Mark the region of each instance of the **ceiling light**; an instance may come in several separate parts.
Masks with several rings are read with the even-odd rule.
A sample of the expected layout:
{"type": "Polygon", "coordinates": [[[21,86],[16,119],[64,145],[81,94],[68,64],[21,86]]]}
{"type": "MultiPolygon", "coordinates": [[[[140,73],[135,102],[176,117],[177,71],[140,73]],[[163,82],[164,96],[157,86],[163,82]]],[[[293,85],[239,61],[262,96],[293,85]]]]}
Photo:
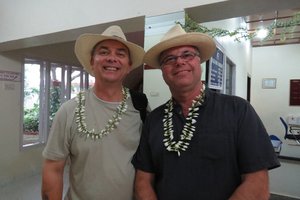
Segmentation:
{"type": "Polygon", "coordinates": [[[256,36],[261,39],[264,39],[266,36],[267,38],[267,36],[269,32],[267,29],[263,28],[259,29],[256,33],[256,36]]]}

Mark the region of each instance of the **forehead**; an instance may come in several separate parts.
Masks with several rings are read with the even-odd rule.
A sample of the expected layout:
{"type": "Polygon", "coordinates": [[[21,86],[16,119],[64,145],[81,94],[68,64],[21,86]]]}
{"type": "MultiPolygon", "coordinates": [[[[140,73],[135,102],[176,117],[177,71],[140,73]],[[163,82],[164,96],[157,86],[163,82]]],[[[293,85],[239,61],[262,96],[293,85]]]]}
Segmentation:
{"type": "Polygon", "coordinates": [[[128,52],[129,52],[129,51],[126,45],[123,44],[123,43],[116,40],[105,40],[103,41],[102,41],[98,43],[94,46],[94,49],[98,49],[102,48],[109,49],[115,49],[122,50],[128,52]]]}
{"type": "Polygon", "coordinates": [[[189,45],[184,45],[182,46],[178,46],[170,48],[162,52],[160,57],[167,55],[169,55],[179,53],[185,51],[191,51],[195,50],[196,47],[189,45]]]}

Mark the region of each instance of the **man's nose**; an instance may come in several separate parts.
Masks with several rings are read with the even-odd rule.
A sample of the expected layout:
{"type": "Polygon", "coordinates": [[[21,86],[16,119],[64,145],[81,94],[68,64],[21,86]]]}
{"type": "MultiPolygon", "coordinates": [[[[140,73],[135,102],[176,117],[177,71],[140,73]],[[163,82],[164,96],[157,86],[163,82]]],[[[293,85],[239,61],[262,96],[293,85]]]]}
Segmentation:
{"type": "Polygon", "coordinates": [[[109,56],[108,54],[106,58],[108,60],[106,61],[115,62],[117,59],[116,55],[112,54],[109,54],[109,56]]]}
{"type": "Polygon", "coordinates": [[[180,56],[177,56],[175,61],[175,65],[178,66],[182,65],[180,64],[185,64],[186,62],[186,60],[180,56]]]}

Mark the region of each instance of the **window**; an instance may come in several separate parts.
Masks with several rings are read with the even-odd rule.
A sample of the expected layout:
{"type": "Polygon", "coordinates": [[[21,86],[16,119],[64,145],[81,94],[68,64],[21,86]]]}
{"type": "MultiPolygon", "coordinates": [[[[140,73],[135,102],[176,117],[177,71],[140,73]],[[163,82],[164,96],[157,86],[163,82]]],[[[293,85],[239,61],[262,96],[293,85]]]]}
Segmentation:
{"type": "Polygon", "coordinates": [[[30,146],[45,143],[47,139],[52,122],[56,112],[62,103],[76,96],[76,95],[80,90],[90,88],[94,83],[94,78],[91,76],[80,67],[72,66],[56,63],[28,59],[26,59],[23,68],[23,101],[22,110],[23,108],[22,117],[22,124],[23,130],[21,135],[22,147],[30,146]]]}
{"type": "Polygon", "coordinates": [[[222,93],[224,93],[230,95],[235,95],[235,79],[236,67],[234,63],[227,57],[226,58],[225,75],[225,86],[222,93]]]}

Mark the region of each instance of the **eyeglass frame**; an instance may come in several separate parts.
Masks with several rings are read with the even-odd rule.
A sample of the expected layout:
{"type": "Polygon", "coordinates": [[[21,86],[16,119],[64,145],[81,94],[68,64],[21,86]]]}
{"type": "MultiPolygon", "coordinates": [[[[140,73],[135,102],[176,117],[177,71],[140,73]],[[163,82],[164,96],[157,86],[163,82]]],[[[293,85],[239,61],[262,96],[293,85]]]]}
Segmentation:
{"type": "Polygon", "coordinates": [[[160,60],[160,66],[161,68],[166,65],[174,65],[177,61],[178,58],[180,58],[186,62],[193,60],[195,57],[200,55],[200,54],[197,48],[195,48],[195,51],[197,52],[188,51],[184,51],[181,55],[177,56],[173,55],[166,56],[161,62],[160,60]],[[167,58],[174,59],[170,61],[171,63],[166,64],[166,60],[167,58]],[[189,56],[193,56],[188,59],[187,59],[182,56],[187,56],[186,54],[190,54],[189,56]]]}

